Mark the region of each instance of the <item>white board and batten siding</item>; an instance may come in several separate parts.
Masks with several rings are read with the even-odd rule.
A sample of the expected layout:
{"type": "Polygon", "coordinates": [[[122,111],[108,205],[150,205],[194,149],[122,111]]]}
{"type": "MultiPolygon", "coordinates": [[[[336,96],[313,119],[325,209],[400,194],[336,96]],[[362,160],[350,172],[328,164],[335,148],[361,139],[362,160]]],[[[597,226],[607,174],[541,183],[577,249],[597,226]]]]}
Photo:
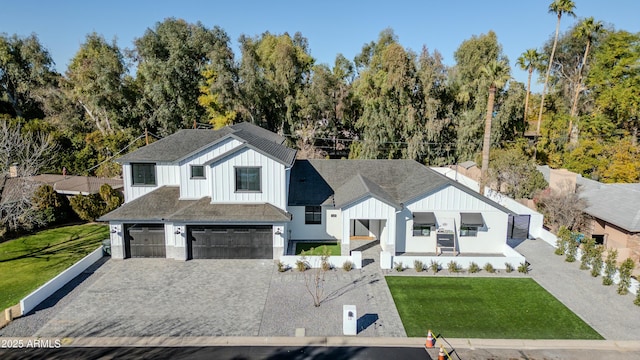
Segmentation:
{"type": "Polygon", "coordinates": [[[132,185],[132,179],[131,164],[127,163],[123,165],[123,172],[124,188],[125,202],[129,202],[135,199],[153,191],[162,186],[179,186],[179,169],[177,165],[170,163],[155,163],[156,181],[156,185],[132,185]]]}
{"type": "Polygon", "coordinates": [[[210,166],[205,166],[205,179],[191,179],[191,165],[202,165],[211,160],[243,144],[235,138],[228,138],[184,159],[180,161],[179,165],[180,185],[180,199],[199,199],[207,196],[211,196],[211,185],[213,176],[210,166]]]}
{"type": "Polygon", "coordinates": [[[351,204],[342,209],[342,244],[349,244],[351,220],[361,219],[378,220],[386,220],[385,228],[382,230],[380,238],[381,244],[393,245],[395,243],[396,225],[396,209],[392,206],[371,196],[365,198],[351,204]]]}
{"type": "MultiPolygon", "coordinates": [[[[484,201],[473,196],[453,186],[448,187],[407,204],[406,208],[412,213],[419,212],[434,212],[437,223],[446,218],[453,218],[455,222],[456,236],[460,252],[475,253],[502,253],[506,242],[508,222],[508,214],[484,201]],[[484,220],[485,226],[478,229],[477,236],[465,237],[459,236],[460,224],[460,213],[469,213],[476,212],[481,213],[484,220]]],[[[407,215],[406,228],[406,241],[404,245],[400,242],[397,251],[406,252],[435,252],[435,239],[437,226],[432,228],[431,237],[413,237],[413,219],[407,215]]]]}
{"type": "Polygon", "coordinates": [[[211,165],[212,181],[208,181],[211,188],[212,202],[217,203],[269,203],[286,211],[286,185],[285,166],[281,163],[266,156],[250,148],[242,150],[221,159],[211,165]],[[261,192],[236,192],[235,185],[235,167],[261,167],[261,192]]]}

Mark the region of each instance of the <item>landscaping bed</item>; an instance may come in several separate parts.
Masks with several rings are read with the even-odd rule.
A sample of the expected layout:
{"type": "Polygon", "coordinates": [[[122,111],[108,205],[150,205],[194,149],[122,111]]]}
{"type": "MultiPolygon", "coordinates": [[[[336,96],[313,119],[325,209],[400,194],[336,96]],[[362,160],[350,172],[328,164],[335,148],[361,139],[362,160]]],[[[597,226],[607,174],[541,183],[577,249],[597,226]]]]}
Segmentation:
{"type": "Polygon", "coordinates": [[[16,304],[27,295],[99,247],[104,239],[109,237],[108,226],[99,224],[83,224],[56,228],[41,231],[35,234],[22,237],[0,244],[0,290],[0,310],[16,304]]]}
{"type": "Polygon", "coordinates": [[[312,256],[319,256],[323,255],[323,247],[327,247],[326,248],[331,256],[341,256],[341,247],[339,243],[335,242],[328,243],[326,242],[297,242],[296,245],[295,255],[300,255],[304,250],[305,255],[312,256]]]}
{"type": "Polygon", "coordinates": [[[408,337],[425,337],[429,329],[447,338],[550,339],[604,339],[600,335],[532,279],[528,278],[478,278],[456,277],[410,277],[388,276],[386,280],[408,337]]]}

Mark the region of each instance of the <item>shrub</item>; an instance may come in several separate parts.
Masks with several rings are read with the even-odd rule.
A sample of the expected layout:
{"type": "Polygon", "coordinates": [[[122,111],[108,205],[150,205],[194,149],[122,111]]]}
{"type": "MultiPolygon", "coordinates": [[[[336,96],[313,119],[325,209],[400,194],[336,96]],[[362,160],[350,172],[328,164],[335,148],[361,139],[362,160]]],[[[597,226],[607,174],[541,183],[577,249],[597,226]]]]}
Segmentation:
{"type": "Polygon", "coordinates": [[[82,220],[92,221],[101,216],[113,210],[121,205],[123,201],[122,195],[107,184],[102,184],[99,194],[83,195],[79,194],[74,196],[70,199],[70,203],[73,210],[82,220]]]}
{"type": "Polygon", "coordinates": [[[435,274],[439,271],[440,267],[440,265],[437,261],[433,260],[431,260],[429,267],[431,271],[435,274]]]}
{"type": "Polygon", "coordinates": [[[424,265],[421,261],[417,260],[414,260],[414,268],[416,271],[417,272],[422,272],[424,269],[424,265]]]}
{"type": "Polygon", "coordinates": [[[567,245],[571,237],[571,233],[565,226],[561,226],[559,230],[557,235],[557,239],[556,243],[557,247],[554,253],[558,255],[562,255],[566,252],[567,245]]]}
{"type": "Polygon", "coordinates": [[[603,279],[603,285],[609,286],[613,284],[613,277],[617,270],[617,257],[618,253],[616,249],[609,249],[605,262],[605,267],[603,279]]]}
{"type": "Polygon", "coordinates": [[[580,269],[585,270],[590,269],[593,261],[595,248],[595,240],[591,238],[587,238],[582,244],[582,253],[580,269]]]}
{"type": "Polygon", "coordinates": [[[591,274],[594,278],[600,275],[602,271],[603,265],[603,260],[602,255],[603,257],[604,246],[600,245],[595,245],[593,249],[593,251],[591,263],[591,274]]]}
{"type": "Polygon", "coordinates": [[[447,266],[448,266],[448,271],[451,273],[457,273],[461,271],[462,270],[459,264],[453,260],[449,262],[447,266]]]}
{"type": "Polygon", "coordinates": [[[508,273],[510,273],[514,271],[514,269],[513,265],[509,263],[505,263],[505,271],[508,273]]]}
{"type": "Polygon", "coordinates": [[[403,264],[402,262],[396,263],[398,262],[394,263],[394,269],[398,272],[402,272],[404,269],[403,264]]]}
{"type": "Polygon", "coordinates": [[[570,233],[570,238],[567,243],[566,252],[566,256],[565,261],[570,262],[575,262],[578,248],[580,244],[577,240],[577,233],[570,233]]]}
{"type": "Polygon", "coordinates": [[[638,286],[638,288],[636,290],[636,296],[634,300],[634,304],[638,306],[640,306],[640,286],[638,286]]]}
{"type": "Polygon", "coordinates": [[[635,265],[634,259],[628,258],[621,264],[619,271],[620,273],[620,279],[617,290],[618,294],[623,295],[628,294],[628,289],[631,283],[631,275],[635,265]]]}
{"type": "Polygon", "coordinates": [[[329,263],[330,252],[326,245],[323,245],[321,251],[322,251],[321,260],[321,268],[323,271],[327,271],[332,269],[332,266],[330,262],[329,263]]]}
{"type": "Polygon", "coordinates": [[[351,271],[353,269],[354,265],[350,260],[347,260],[343,263],[342,268],[345,271],[351,271]]]}
{"type": "Polygon", "coordinates": [[[522,263],[518,266],[518,272],[525,274],[528,274],[529,270],[529,265],[526,261],[522,263]]]}
{"type": "Polygon", "coordinates": [[[287,271],[288,267],[288,266],[283,263],[282,261],[278,260],[276,260],[276,265],[279,272],[283,272],[287,271]]]}
{"type": "Polygon", "coordinates": [[[296,261],[296,268],[299,272],[303,272],[309,268],[310,268],[309,264],[306,259],[305,253],[303,250],[301,253],[301,258],[296,261]]]}
{"type": "Polygon", "coordinates": [[[484,270],[489,273],[495,273],[495,270],[492,264],[490,263],[486,263],[484,266],[484,270]]]}
{"type": "Polygon", "coordinates": [[[480,271],[480,267],[475,262],[471,262],[468,269],[469,273],[476,273],[480,271]]]}

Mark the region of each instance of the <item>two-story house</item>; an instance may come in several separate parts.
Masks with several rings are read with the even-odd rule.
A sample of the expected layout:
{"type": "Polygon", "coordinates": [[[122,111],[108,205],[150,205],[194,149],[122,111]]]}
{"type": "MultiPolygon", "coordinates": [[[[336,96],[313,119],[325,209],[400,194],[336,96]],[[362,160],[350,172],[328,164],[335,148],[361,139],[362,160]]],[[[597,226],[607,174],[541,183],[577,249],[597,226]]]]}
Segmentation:
{"type": "Polygon", "coordinates": [[[283,137],[248,123],[240,123],[217,130],[182,130],[120,158],[125,184],[125,205],[100,218],[110,223],[113,258],[164,257],[183,260],[202,258],[278,258],[285,254],[290,241],[338,241],[342,246],[342,253],[347,256],[352,239],[366,238],[380,241],[382,250],[394,254],[434,254],[441,248],[449,247],[454,253],[501,254],[506,246],[509,210],[448,178],[412,160],[295,160],[296,151],[285,146],[283,137]]]}

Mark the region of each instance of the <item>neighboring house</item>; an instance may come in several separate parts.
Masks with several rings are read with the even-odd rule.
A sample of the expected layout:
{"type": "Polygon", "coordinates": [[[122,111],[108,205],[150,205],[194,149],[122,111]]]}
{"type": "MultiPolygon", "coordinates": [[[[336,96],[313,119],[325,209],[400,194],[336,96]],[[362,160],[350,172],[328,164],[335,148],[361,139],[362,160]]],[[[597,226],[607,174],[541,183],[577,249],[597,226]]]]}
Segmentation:
{"type": "Polygon", "coordinates": [[[502,254],[507,241],[509,210],[465,187],[412,160],[295,160],[296,151],[285,146],[283,137],[248,123],[240,123],[217,130],[183,130],[117,159],[123,166],[125,204],[99,219],[110,223],[113,258],[164,257],[182,260],[200,258],[251,258],[276,259],[286,254],[290,243],[297,241],[339,241],[344,255],[348,254],[352,239],[378,239],[383,250],[392,254],[435,254],[439,247],[459,253],[502,254]]]}
{"type": "Polygon", "coordinates": [[[633,258],[638,265],[640,258],[640,183],[634,183],[628,184],[622,183],[606,184],[584,178],[580,175],[564,169],[552,169],[547,166],[539,166],[539,170],[550,184],[550,188],[557,191],[577,191],[579,197],[587,202],[587,207],[582,211],[589,216],[589,222],[585,231],[586,235],[594,238],[597,243],[603,244],[608,248],[614,248],[618,250],[618,260],[622,261],[629,257],[633,258]]]}
{"type": "Polygon", "coordinates": [[[101,186],[105,184],[110,185],[113,189],[122,191],[123,187],[123,181],[119,179],[100,178],[94,177],[69,175],[47,174],[42,174],[28,177],[24,177],[10,176],[0,181],[0,205],[22,200],[26,196],[30,197],[37,188],[43,185],[50,185],[57,193],[68,197],[80,194],[83,195],[95,194],[99,192],[101,186]]]}

